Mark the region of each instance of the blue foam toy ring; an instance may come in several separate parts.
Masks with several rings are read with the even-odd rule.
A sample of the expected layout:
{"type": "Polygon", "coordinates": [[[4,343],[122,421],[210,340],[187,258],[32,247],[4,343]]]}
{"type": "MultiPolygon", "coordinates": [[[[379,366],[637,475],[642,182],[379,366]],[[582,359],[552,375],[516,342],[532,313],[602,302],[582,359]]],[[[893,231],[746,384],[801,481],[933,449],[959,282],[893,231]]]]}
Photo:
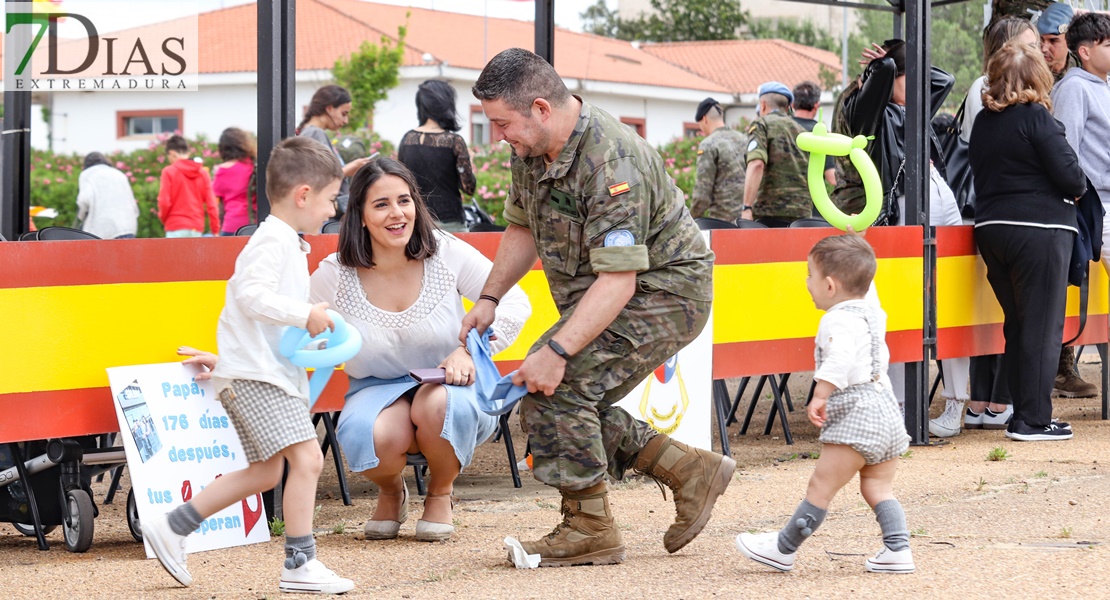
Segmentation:
{"type": "Polygon", "coordinates": [[[347,324],[340,314],[330,309],[326,312],[335,324],[334,331],[326,329],[313,338],[304,328],[290,327],[286,328],[279,345],[279,352],[295,365],[316,370],[309,384],[309,401],[311,409],[326,385],[336,367],[357,355],[362,345],[362,339],[357,330],[347,324]],[[310,342],[322,341],[326,341],[326,347],[319,349],[305,349],[310,342]]]}
{"type": "Polygon", "coordinates": [[[882,186],[879,173],[865,150],[868,142],[864,136],[851,137],[827,132],[827,127],[819,121],[812,132],[800,133],[797,139],[798,148],[809,153],[808,187],[815,206],[823,217],[833,226],[846,231],[849,224],[857,231],[862,231],[871,226],[878,217],[882,206],[882,186]],[[850,216],[843,213],[829,198],[823,176],[826,155],[837,156],[849,156],[852,163],[859,173],[864,187],[866,203],[860,214],[850,216]]]}

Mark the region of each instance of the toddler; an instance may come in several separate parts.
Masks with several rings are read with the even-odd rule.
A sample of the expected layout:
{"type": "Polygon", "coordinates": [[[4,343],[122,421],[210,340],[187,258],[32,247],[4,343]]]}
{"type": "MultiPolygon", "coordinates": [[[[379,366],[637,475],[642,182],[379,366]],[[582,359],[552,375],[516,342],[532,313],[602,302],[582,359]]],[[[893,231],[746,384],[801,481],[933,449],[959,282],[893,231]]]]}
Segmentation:
{"type": "Polygon", "coordinates": [[[784,572],[793,569],[797,549],[820,525],[835,494],[859,472],[861,493],[875,513],[883,535],[884,548],[864,563],[867,571],[885,573],[911,573],[914,569],[905,514],[891,488],[900,455],[907,451],[909,438],[887,374],[889,352],[885,343],[885,312],[866,297],[877,267],[874,251],[865,240],[853,234],[823,238],[809,253],[807,287],[817,308],[826,311],[819,324],[815,354],[815,389],[807,416],[821,431],[822,449],[804,499],[781,531],[761,534],[741,533],[736,539],[737,547],[747,558],[784,572]]]}

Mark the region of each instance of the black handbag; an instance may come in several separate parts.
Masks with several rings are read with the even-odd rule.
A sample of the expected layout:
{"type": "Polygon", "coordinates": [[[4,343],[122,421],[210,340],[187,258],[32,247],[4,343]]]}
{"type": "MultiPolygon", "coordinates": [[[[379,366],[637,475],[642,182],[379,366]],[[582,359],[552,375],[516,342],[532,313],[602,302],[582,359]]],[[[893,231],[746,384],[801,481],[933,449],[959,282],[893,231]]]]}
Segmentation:
{"type": "Polygon", "coordinates": [[[968,143],[963,140],[960,135],[962,128],[966,103],[966,96],[952,123],[939,133],[940,147],[945,166],[945,171],[946,180],[955,197],[959,208],[963,217],[969,219],[974,218],[975,193],[969,161],[968,148],[968,143]]]}

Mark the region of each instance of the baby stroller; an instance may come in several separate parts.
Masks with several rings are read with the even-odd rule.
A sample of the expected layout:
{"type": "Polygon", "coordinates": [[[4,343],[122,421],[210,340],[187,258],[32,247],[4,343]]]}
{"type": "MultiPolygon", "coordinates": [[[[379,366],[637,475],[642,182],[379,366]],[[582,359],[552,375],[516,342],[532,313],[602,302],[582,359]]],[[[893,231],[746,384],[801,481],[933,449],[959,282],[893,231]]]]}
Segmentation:
{"type": "MultiPolygon", "coordinates": [[[[0,521],[8,521],[23,535],[36,537],[41,550],[50,549],[44,536],[62,525],[66,548],[71,552],[86,552],[92,544],[94,521],[99,511],[92,499],[91,482],[93,477],[108,470],[125,465],[124,448],[99,448],[97,435],[83,437],[0,444],[0,521]]],[[[128,495],[127,511],[129,531],[138,542],[142,540],[133,490],[128,495]]]]}

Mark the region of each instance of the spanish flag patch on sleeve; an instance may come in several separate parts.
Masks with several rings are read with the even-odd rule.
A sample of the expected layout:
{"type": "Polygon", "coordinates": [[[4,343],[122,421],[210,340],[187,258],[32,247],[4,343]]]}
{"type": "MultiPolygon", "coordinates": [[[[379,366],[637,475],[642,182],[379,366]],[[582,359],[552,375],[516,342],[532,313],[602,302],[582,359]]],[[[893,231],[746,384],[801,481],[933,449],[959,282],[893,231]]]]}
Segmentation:
{"type": "Polygon", "coordinates": [[[615,184],[608,187],[608,190],[611,197],[614,197],[627,192],[630,191],[630,187],[629,182],[625,181],[620,183],[615,184]]]}

